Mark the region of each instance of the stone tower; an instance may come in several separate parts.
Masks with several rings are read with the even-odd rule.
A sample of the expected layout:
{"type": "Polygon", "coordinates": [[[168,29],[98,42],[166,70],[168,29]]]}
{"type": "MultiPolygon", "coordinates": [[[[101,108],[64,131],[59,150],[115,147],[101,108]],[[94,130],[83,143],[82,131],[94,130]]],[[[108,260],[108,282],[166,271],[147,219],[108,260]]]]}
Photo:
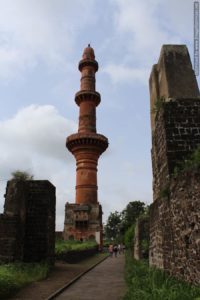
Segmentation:
{"type": "Polygon", "coordinates": [[[171,175],[175,172],[175,168],[192,153],[200,142],[200,127],[199,123],[200,111],[200,96],[196,78],[192,66],[188,51],[186,45],[163,45],[158,63],[153,66],[150,78],[150,91],[151,113],[152,143],[152,156],[154,201],[158,198],[160,193],[165,190],[169,182],[171,175]]]}
{"type": "Polygon", "coordinates": [[[188,51],[186,45],[163,45],[158,63],[154,65],[151,73],[150,80],[151,113],[152,135],[152,156],[153,178],[153,192],[154,200],[150,207],[150,231],[149,254],[149,265],[163,269],[171,275],[195,284],[200,284],[200,268],[198,263],[200,259],[200,172],[198,155],[200,142],[200,94],[188,51]]]}
{"type": "Polygon", "coordinates": [[[89,45],[84,50],[82,59],[79,63],[79,69],[81,73],[81,80],[80,91],[75,94],[75,103],[80,107],[79,118],[79,124],[78,133],[73,134],[68,137],[66,143],[67,148],[74,156],[76,160],[76,203],[74,204],[66,203],[65,214],[64,235],[64,239],[73,239],[80,240],[95,239],[101,245],[102,233],[102,211],[101,206],[98,201],[97,190],[97,166],[99,157],[108,148],[108,141],[106,137],[96,132],[96,108],[100,102],[100,94],[95,89],[95,74],[98,69],[98,64],[95,58],[94,50],[89,45]]]}

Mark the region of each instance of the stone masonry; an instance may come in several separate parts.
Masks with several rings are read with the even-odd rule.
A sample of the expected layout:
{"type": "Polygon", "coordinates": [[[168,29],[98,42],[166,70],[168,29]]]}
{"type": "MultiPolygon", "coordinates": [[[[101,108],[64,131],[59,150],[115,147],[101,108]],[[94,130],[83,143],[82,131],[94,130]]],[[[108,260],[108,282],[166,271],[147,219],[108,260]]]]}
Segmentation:
{"type": "Polygon", "coordinates": [[[13,261],[34,262],[46,261],[52,264],[54,261],[55,235],[55,187],[50,182],[45,180],[41,181],[37,180],[23,181],[16,181],[12,180],[7,183],[5,198],[4,213],[0,215],[0,261],[7,262],[13,261]]]}
{"type": "Polygon", "coordinates": [[[149,253],[148,252],[149,231],[149,217],[147,214],[146,216],[142,216],[138,218],[136,222],[134,236],[133,251],[133,255],[136,260],[144,259],[148,258],[149,253]],[[144,242],[147,245],[143,245],[144,242]]]}
{"type": "Polygon", "coordinates": [[[150,208],[150,264],[163,269],[167,271],[171,274],[193,283],[200,283],[200,250],[199,246],[200,236],[200,172],[180,172],[175,176],[177,168],[190,156],[200,143],[200,97],[197,82],[192,67],[188,51],[186,45],[163,45],[158,63],[154,65],[150,77],[151,118],[152,134],[152,157],[153,179],[153,197],[154,201],[150,208]]]}

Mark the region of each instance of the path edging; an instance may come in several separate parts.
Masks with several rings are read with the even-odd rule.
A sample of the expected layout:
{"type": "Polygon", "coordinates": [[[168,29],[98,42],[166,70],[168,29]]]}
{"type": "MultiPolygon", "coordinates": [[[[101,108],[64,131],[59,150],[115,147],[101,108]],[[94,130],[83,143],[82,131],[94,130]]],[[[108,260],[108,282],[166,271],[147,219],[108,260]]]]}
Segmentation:
{"type": "Polygon", "coordinates": [[[105,260],[110,256],[108,255],[103,258],[103,259],[98,262],[94,264],[86,270],[82,272],[66,284],[57,290],[49,296],[46,298],[44,299],[46,300],[50,300],[54,299],[66,289],[74,283],[84,275],[88,272],[94,268],[99,264],[105,260]]]}

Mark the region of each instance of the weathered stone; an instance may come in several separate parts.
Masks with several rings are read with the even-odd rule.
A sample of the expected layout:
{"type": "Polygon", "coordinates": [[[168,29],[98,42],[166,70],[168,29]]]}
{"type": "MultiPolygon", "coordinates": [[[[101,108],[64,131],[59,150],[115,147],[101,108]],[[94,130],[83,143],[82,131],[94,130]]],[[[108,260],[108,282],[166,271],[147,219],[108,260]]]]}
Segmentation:
{"type": "Polygon", "coordinates": [[[153,67],[152,73],[150,79],[151,107],[153,110],[156,99],[160,102],[155,111],[152,111],[151,119],[152,123],[152,156],[153,178],[153,193],[154,201],[150,208],[150,239],[149,260],[151,265],[161,268],[168,272],[172,275],[193,283],[200,284],[200,271],[198,263],[200,256],[199,242],[200,236],[199,232],[200,224],[200,172],[188,171],[179,172],[176,176],[176,168],[191,155],[200,143],[200,104],[199,91],[186,46],[168,46],[163,46],[158,64],[153,67]]]}
{"type": "Polygon", "coordinates": [[[150,247],[149,260],[151,265],[161,268],[169,272],[170,274],[193,283],[200,284],[200,270],[197,262],[200,260],[200,233],[199,229],[200,223],[200,174],[191,173],[187,175],[183,173],[170,180],[170,195],[169,199],[165,198],[161,198],[154,201],[150,208],[150,247]],[[199,185],[199,189],[194,191],[193,186],[199,185]],[[194,209],[189,208],[192,200],[194,209]],[[190,194],[194,194],[195,198],[191,199],[190,194]]]}
{"type": "Polygon", "coordinates": [[[48,181],[18,181],[10,180],[7,184],[5,199],[4,214],[0,215],[0,261],[13,261],[17,260],[27,262],[37,262],[45,260],[51,263],[54,263],[55,239],[55,187],[48,181]]]}
{"type": "Polygon", "coordinates": [[[143,258],[148,258],[149,253],[148,253],[147,249],[143,249],[143,245],[141,244],[145,241],[147,244],[149,241],[149,216],[142,216],[137,219],[135,227],[134,242],[133,255],[136,260],[145,259],[143,258]]]}

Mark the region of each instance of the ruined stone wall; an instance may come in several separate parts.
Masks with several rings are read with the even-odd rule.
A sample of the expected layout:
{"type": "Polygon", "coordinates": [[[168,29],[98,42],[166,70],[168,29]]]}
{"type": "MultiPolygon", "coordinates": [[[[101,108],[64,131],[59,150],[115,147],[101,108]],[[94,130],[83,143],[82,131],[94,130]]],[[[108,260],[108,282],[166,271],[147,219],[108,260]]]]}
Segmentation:
{"type": "Polygon", "coordinates": [[[49,181],[35,181],[34,180],[21,182],[17,181],[9,181],[7,185],[6,193],[5,197],[4,214],[0,215],[0,260],[5,261],[11,261],[18,260],[26,262],[36,262],[46,260],[53,264],[54,260],[55,238],[55,188],[49,181]]]}
{"type": "Polygon", "coordinates": [[[9,216],[4,214],[0,214],[0,261],[4,261],[7,262],[17,260],[22,260],[23,246],[23,228],[21,225],[20,221],[19,216],[9,216]]]}
{"type": "Polygon", "coordinates": [[[200,142],[200,99],[196,98],[191,99],[172,99],[169,101],[164,103],[155,116],[155,128],[152,134],[152,156],[153,176],[154,180],[153,184],[154,196],[154,201],[158,198],[161,191],[165,189],[168,184],[170,175],[173,174],[175,167],[192,153],[200,142]]]}
{"type": "Polygon", "coordinates": [[[134,239],[133,250],[133,255],[136,260],[145,259],[143,258],[148,258],[148,251],[149,235],[149,216],[142,216],[137,219],[135,227],[134,239]],[[146,245],[143,244],[145,243],[146,245]]]}
{"type": "Polygon", "coordinates": [[[200,97],[197,82],[192,67],[187,47],[183,45],[163,45],[158,63],[154,66],[150,78],[151,110],[152,140],[153,195],[154,201],[150,208],[150,239],[149,258],[150,264],[169,272],[172,275],[193,283],[200,284],[200,179],[200,171],[180,171],[180,166],[184,161],[188,159],[200,143],[200,97]],[[179,168],[178,173],[175,171],[179,168]]]}
{"type": "Polygon", "coordinates": [[[76,204],[66,203],[65,210],[65,219],[63,235],[64,240],[95,240],[101,247],[102,243],[102,208],[99,203],[95,204],[76,204]]]}
{"type": "Polygon", "coordinates": [[[169,196],[164,197],[156,200],[150,207],[150,253],[149,257],[151,265],[161,268],[167,271],[172,275],[192,283],[200,284],[200,173],[182,173],[171,179],[169,187],[169,196]]]}

